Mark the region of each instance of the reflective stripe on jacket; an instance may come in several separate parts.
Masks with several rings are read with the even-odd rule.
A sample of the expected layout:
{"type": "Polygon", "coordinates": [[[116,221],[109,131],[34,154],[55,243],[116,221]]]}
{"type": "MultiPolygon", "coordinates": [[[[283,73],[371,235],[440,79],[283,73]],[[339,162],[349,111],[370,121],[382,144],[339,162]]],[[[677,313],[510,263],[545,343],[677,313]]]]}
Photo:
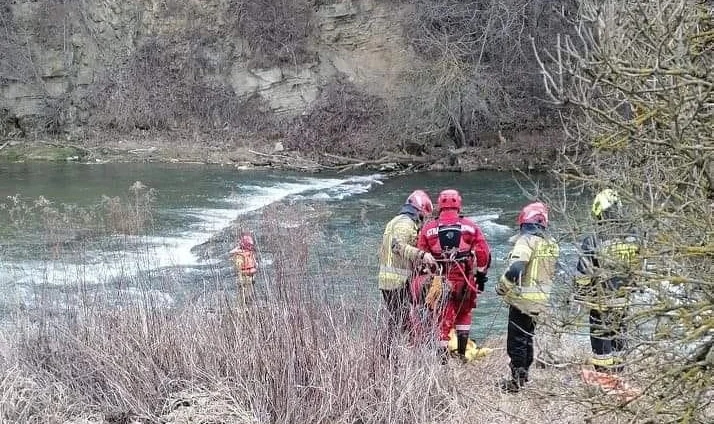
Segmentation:
{"type": "Polygon", "coordinates": [[[525,270],[521,276],[520,282],[516,281],[512,291],[505,295],[505,301],[519,309],[524,313],[535,314],[547,311],[553,279],[559,255],[559,247],[557,243],[552,237],[533,234],[520,234],[509,256],[509,266],[516,262],[526,262],[525,270]]]}
{"type": "Polygon", "coordinates": [[[600,239],[594,236],[589,236],[584,241],[582,246],[583,254],[578,263],[578,271],[583,274],[575,277],[576,287],[575,300],[581,302],[590,308],[603,311],[613,309],[620,309],[628,307],[629,303],[628,297],[633,283],[633,272],[642,266],[639,250],[639,243],[636,237],[632,236],[600,239]]]}
{"type": "Polygon", "coordinates": [[[387,223],[383,235],[379,256],[379,271],[378,280],[380,290],[391,290],[401,288],[411,276],[413,272],[413,262],[419,252],[415,247],[418,231],[418,224],[406,214],[400,214],[387,223]]]}

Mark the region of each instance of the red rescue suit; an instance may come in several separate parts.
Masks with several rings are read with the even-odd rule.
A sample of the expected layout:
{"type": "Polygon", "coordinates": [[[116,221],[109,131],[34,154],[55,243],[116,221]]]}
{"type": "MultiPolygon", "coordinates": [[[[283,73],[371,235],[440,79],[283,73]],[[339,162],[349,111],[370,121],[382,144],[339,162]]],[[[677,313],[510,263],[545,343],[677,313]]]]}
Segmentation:
{"type": "Polygon", "coordinates": [[[248,250],[240,249],[236,254],[237,256],[236,263],[242,276],[249,276],[251,277],[255,275],[257,271],[257,267],[256,263],[255,254],[252,250],[248,250]]]}
{"type": "Polygon", "coordinates": [[[490,259],[490,249],[480,228],[471,219],[460,217],[456,209],[447,209],[442,211],[437,219],[429,222],[421,229],[417,243],[419,249],[430,252],[443,268],[443,275],[448,284],[449,297],[441,311],[439,319],[440,345],[445,348],[448,344],[450,331],[454,329],[458,332],[468,333],[471,327],[472,311],[476,304],[477,292],[477,286],[474,278],[475,268],[479,271],[485,273],[489,265],[490,259]]]}

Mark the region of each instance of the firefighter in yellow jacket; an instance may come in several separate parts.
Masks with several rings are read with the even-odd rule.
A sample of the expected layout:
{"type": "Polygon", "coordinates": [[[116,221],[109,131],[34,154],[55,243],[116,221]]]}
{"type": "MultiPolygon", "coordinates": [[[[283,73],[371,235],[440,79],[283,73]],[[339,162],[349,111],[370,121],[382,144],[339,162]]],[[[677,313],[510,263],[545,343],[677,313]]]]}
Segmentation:
{"type": "Polygon", "coordinates": [[[580,275],[576,277],[576,289],[575,300],[589,307],[590,339],[593,356],[591,361],[597,372],[616,372],[622,369],[621,363],[627,334],[625,323],[629,305],[629,295],[635,284],[633,272],[641,268],[640,243],[633,231],[623,222],[621,210],[622,206],[618,193],[610,188],[597,193],[592,206],[592,215],[597,221],[597,228],[594,234],[586,237],[582,244],[582,252],[577,267],[580,275]]]}
{"type": "Polygon", "coordinates": [[[543,203],[535,202],[524,207],[518,217],[519,233],[515,238],[515,244],[508,258],[508,268],[500,278],[495,291],[509,304],[509,311],[507,337],[507,353],[510,359],[511,376],[502,382],[501,389],[513,393],[518,392],[529,379],[529,369],[534,359],[534,344],[533,339],[537,316],[547,313],[552,282],[555,274],[559,251],[558,242],[545,232],[549,224],[547,207],[543,203]]]}
{"type": "Polygon", "coordinates": [[[380,250],[378,284],[390,316],[390,334],[395,330],[407,331],[408,327],[409,301],[409,290],[408,283],[414,272],[418,261],[434,264],[435,260],[430,253],[421,251],[415,247],[418,233],[425,220],[430,216],[433,210],[433,205],[428,195],[423,190],[416,190],[408,196],[398,215],[388,222],[385,228],[380,250]]]}
{"type": "Polygon", "coordinates": [[[239,301],[246,303],[252,300],[254,292],[254,278],[257,272],[257,264],[255,252],[255,245],[253,237],[250,233],[243,233],[239,240],[239,244],[236,248],[232,249],[229,253],[233,260],[237,278],[237,286],[239,294],[239,301]]]}

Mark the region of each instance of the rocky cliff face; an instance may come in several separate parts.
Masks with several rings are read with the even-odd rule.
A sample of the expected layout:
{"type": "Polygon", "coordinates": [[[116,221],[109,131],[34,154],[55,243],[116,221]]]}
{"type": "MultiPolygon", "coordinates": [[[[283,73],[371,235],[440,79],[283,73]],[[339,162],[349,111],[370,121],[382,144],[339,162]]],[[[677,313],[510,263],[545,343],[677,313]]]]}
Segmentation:
{"type": "MultiPolygon", "coordinates": [[[[400,86],[400,74],[417,60],[404,39],[398,18],[406,6],[379,0],[343,0],[306,2],[304,12],[310,23],[305,28],[304,50],[293,61],[282,60],[268,66],[254,59],[261,46],[261,39],[246,39],[239,28],[246,23],[247,3],[228,0],[6,0],[0,15],[5,37],[0,36],[0,135],[20,136],[55,129],[68,134],[87,126],[97,114],[117,114],[122,110],[107,111],[101,109],[134,107],[130,102],[106,103],[131,88],[132,80],[116,77],[118,70],[127,67],[138,53],[142,53],[145,64],[171,50],[177,60],[167,60],[168,73],[183,81],[187,79],[226,88],[239,99],[258,97],[275,115],[298,116],[315,100],[321,87],[339,72],[371,94],[387,96],[400,86]],[[182,72],[179,57],[193,57],[191,73],[182,72]],[[146,47],[158,39],[165,40],[151,48],[146,47]]],[[[265,11],[253,9],[252,13],[279,13],[267,6],[281,7],[280,2],[265,1],[265,11]]],[[[144,66],[143,73],[151,73],[152,68],[144,66]]]]}

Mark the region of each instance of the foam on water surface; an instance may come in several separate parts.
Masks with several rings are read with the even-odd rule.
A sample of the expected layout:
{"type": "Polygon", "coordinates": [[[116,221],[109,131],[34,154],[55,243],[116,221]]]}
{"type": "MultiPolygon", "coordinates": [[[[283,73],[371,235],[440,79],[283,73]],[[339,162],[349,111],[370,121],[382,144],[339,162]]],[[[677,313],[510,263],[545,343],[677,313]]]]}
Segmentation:
{"type": "Polygon", "coordinates": [[[123,237],[121,241],[124,248],[118,251],[94,251],[84,253],[81,262],[27,260],[17,263],[4,263],[0,268],[0,284],[26,286],[36,284],[45,284],[56,286],[75,284],[79,282],[86,284],[101,284],[117,280],[130,279],[134,275],[165,267],[188,267],[211,264],[222,259],[203,261],[191,252],[192,248],[207,241],[211,236],[226,228],[239,216],[255,212],[271,204],[294,197],[299,201],[299,196],[328,201],[344,199],[348,197],[367,192],[376,185],[382,184],[383,175],[378,174],[340,178],[294,178],[272,184],[258,185],[242,185],[238,182],[231,192],[221,199],[212,199],[212,203],[222,207],[173,209],[169,213],[189,218],[190,223],[168,236],[136,237],[123,237]]]}

